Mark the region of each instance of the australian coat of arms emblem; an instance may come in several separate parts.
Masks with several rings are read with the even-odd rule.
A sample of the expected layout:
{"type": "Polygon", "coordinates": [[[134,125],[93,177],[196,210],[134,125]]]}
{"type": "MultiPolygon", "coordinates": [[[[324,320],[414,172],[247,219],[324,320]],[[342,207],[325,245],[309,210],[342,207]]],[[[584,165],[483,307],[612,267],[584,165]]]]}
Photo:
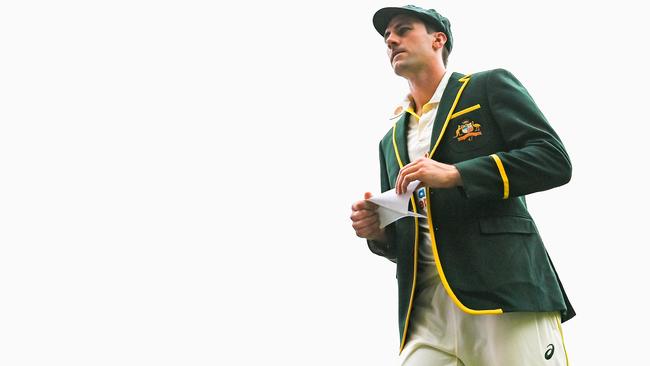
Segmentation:
{"type": "Polygon", "coordinates": [[[475,122],[468,120],[466,120],[461,123],[458,126],[455,133],[455,138],[459,141],[473,141],[474,137],[482,135],[481,129],[481,125],[475,122]]]}

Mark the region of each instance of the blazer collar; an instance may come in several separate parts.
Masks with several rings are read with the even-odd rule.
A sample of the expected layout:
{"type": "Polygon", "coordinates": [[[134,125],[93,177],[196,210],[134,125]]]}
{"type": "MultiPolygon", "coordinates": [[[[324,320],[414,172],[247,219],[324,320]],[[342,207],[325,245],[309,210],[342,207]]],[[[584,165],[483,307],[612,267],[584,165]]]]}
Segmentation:
{"type": "Polygon", "coordinates": [[[465,77],[464,75],[454,72],[451,77],[444,91],[437,110],[434,122],[430,145],[430,153],[436,153],[433,150],[440,134],[444,133],[443,129],[445,128],[447,119],[453,112],[452,107],[460,89],[464,82],[460,80],[465,77]]]}
{"type": "Polygon", "coordinates": [[[400,169],[405,165],[410,162],[409,157],[407,146],[407,134],[408,120],[410,115],[407,113],[403,113],[401,117],[395,125],[394,128],[394,143],[396,143],[396,149],[398,153],[398,162],[400,162],[400,169]]]}
{"type": "MultiPolygon", "coordinates": [[[[397,121],[404,113],[408,113],[415,114],[414,109],[414,102],[411,94],[408,94],[401,103],[395,109],[390,119],[397,121]]],[[[430,99],[423,107],[423,110],[427,105],[434,104],[439,104],[441,100],[445,89],[449,82],[454,73],[450,71],[447,71],[440,82],[440,84],[430,99]],[[441,88],[443,85],[445,88],[441,88]]]]}
{"type": "MultiPolygon", "coordinates": [[[[431,137],[430,150],[434,148],[440,134],[444,133],[443,129],[448,116],[453,112],[451,109],[459,91],[464,82],[460,80],[465,76],[462,73],[453,72],[447,85],[442,94],[434,122],[433,130],[431,137]]],[[[409,113],[402,113],[395,125],[395,141],[401,162],[405,165],[410,163],[407,145],[407,133],[409,113]]],[[[393,118],[397,117],[396,114],[393,118]]]]}

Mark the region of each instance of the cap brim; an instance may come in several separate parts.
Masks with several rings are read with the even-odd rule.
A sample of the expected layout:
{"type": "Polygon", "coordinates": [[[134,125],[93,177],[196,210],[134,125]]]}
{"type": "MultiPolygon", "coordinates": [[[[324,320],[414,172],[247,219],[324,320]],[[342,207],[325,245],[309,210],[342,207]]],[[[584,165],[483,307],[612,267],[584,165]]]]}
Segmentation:
{"type": "Polygon", "coordinates": [[[430,22],[430,20],[426,19],[422,14],[416,11],[402,8],[400,7],[386,7],[381,9],[380,9],[374,14],[373,19],[373,24],[378,33],[383,37],[386,29],[392,18],[398,15],[402,14],[406,14],[414,16],[426,22],[430,22]]]}

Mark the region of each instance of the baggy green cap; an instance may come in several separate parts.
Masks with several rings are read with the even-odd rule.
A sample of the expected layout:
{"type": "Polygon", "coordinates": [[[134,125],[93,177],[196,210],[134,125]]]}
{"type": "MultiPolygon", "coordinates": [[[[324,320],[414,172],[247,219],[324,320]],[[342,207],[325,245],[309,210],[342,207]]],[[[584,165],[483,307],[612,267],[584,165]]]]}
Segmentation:
{"type": "Polygon", "coordinates": [[[452,49],[453,41],[450,24],[449,20],[433,9],[425,9],[412,5],[406,5],[402,7],[386,7],[378,10],[373,17],[373,23],[375,28],[383,38],[386,29],[391,19],[397,15],[404,14],[415,16],[424,22],[433,26],[436,30],[444,33],[448,37],[445,46],[450,53],[452,49]]]}

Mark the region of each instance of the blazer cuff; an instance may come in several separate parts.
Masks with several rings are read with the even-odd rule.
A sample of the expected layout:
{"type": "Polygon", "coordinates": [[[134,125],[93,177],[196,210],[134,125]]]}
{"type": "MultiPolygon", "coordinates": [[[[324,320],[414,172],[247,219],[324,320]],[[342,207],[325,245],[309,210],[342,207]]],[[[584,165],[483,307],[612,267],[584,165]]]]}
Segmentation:
{"type": "Polygon", "coordinates": [[[506,199],[510,197],[509,190],[509,183],[505,174],[505,170],[499,166],[500,159],[496,156],[483,156],[454,164],[460,173],[464,188],[460,191],[469,199],[506,199]]]}

